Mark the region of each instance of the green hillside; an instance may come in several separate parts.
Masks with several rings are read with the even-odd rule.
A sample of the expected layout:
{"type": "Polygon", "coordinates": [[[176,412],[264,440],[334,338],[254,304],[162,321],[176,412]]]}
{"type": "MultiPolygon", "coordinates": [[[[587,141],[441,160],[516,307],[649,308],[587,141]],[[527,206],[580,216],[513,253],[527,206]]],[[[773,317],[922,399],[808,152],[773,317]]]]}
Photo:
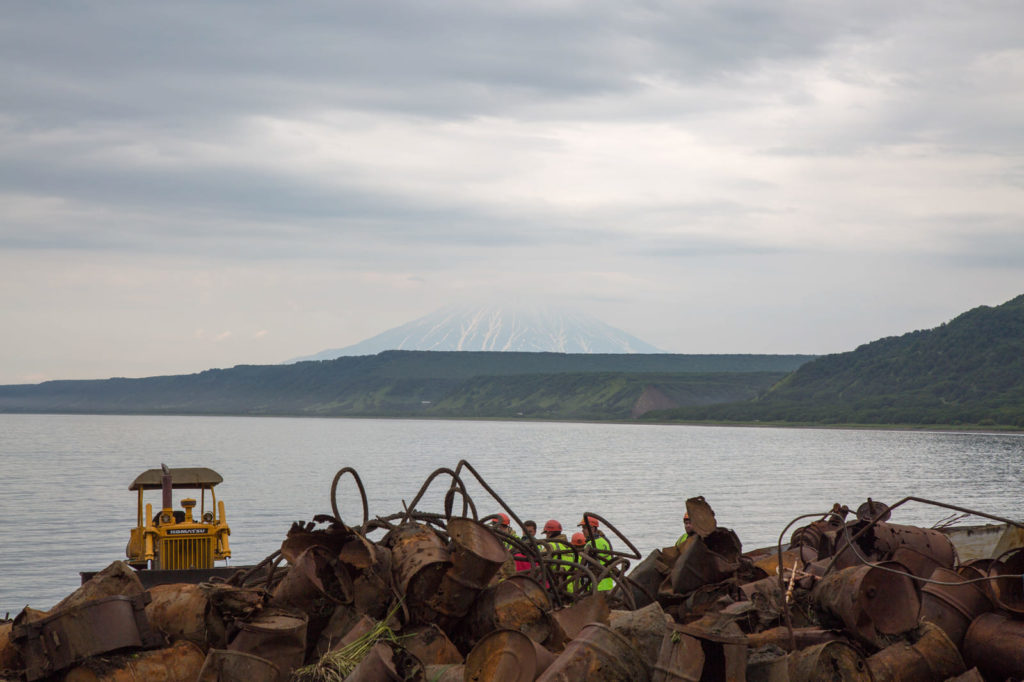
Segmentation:
{"type": "Polygon", "coordinates": [[[1019,296],[998,307],[977,307],[936,328],[878,340],[846,353],[824,356],[804,365],[761,397],[749,402],[648,413],[647,418],[698,420],[821,423],[961,425],[1024,427],[1024,296],[1019,296]]]}
{"type": "Polygon", "coordinates": [[[763,391],[813,356],[745,355],[609,355],[532,353],[390,351],[376,355],[268,366],[241,366],[186,375],[145,378],[47,382],[35,385],[0,386],[0,412],[66,412],[77,413],[356,416],[521,417],[572,419],[627,419],[652,406],[692,405],[747,399],[763,391]]]}

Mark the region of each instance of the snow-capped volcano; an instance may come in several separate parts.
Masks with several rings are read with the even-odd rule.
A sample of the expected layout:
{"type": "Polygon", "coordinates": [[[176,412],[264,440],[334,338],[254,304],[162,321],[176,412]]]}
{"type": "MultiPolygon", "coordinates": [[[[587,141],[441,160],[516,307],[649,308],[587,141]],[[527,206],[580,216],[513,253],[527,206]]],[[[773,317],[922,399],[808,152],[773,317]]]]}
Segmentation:
{"type": "Polygon", "coordinates": [[[528,308],[511,308],[494,305],[477,307],[450,306],[350,346],[323,351],[314,355],[289,361],[333,359],[340,356],[371,355],[386,350],[485,351],[587,353],[659,353],[663,351],[603,322],[582,313],[548,307],[528,308]]]}

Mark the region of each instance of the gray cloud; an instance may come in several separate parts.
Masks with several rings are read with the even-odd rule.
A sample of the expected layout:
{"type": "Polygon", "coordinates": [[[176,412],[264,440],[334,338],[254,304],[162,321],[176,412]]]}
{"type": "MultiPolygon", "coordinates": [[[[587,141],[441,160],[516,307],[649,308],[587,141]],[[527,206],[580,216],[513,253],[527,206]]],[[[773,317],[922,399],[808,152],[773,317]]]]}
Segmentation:
{"type": "Polygon", "coordinates": [[[73,376],[74,370],[47,358],[70,358],[50,320],[104,320],[91,336],[110,345],[78,349],[95,356],[118,357],[116,338],[133,338],[140,360],[173,356],[195,328],[218,329],[226,309],[238,329],[262,329],[260,348],[241,345],[255,334],[236,330],[218,344],[224,356],[179,356],[174,367],[271,361],[353,343],[463,295],[507,291],[566,297],[651,343],[679,351],[832,352],[870,340],[872,331],[896,333],[903,318],[918,324],[982,303],[996,304],[1018,294],[1024,262],[1021,192],[1024,163],[1024,46],[1019,35],[1024,6],[1015,0],[984,2],[697,1],[468,3],[464,1],[371,3],[188,2],[171,3],[17,3],[5,8],[0,40],[0,300],[18,334],[0,344],[0,384],[20,376],[73,376]],[[141,342],[131,310],[176,310],[154,322],[153,338],[141,342]],[[751,314],[750,291],[776,302],[783,314],[776,329],[760,300],[751,314]],[[838,315],[835,300],[869,302],[838,315]],[[698,328],[700,347],[675,342],[698,328]]]}

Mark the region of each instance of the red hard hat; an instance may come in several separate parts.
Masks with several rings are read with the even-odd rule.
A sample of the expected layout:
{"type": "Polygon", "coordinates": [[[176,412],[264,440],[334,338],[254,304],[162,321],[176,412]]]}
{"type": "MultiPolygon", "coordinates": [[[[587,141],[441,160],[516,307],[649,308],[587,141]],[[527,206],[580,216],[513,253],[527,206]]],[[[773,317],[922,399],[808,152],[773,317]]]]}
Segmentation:
{"type": "Polygon", "coordinates": [[[589,523],[589,525],[595,528],[599,526],[599,522],[595,517],[591,516],[587,516],[577,525],[581,527],[589,523]]]}
{"type": "Polygon", "coordinates": [[[572,535],[571,544],[578,547],[585,545],[586,541],[584,534],[580,532],[577,532],[572,535]]]}
{"type": "Polygon", "coordinates": [[[563,531],[562,526],[559,521],[552,519],[545,523],[543,528],[543,532],[552,532],[559,533],[563,531]]]}
{"type": "Polygon", "coordinates": [[[504,513],[498,513],[495,521],[500,521],[501,525],[510,526],[510,519],[508,515],[504,513]]]}

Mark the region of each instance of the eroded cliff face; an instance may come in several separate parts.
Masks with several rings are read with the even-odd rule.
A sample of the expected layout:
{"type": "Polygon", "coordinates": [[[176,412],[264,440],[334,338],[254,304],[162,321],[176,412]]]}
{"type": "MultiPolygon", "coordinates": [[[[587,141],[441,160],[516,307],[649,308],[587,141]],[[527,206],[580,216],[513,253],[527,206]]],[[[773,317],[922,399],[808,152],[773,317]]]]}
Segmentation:
{"type": "Polygon", "coordinates": [[[660,389],[652,385],[646,385],[631,410],[631,417],[636,418],[652,410],[670,409],[675,408],[680,406],[680,404],[660,389]]]}

